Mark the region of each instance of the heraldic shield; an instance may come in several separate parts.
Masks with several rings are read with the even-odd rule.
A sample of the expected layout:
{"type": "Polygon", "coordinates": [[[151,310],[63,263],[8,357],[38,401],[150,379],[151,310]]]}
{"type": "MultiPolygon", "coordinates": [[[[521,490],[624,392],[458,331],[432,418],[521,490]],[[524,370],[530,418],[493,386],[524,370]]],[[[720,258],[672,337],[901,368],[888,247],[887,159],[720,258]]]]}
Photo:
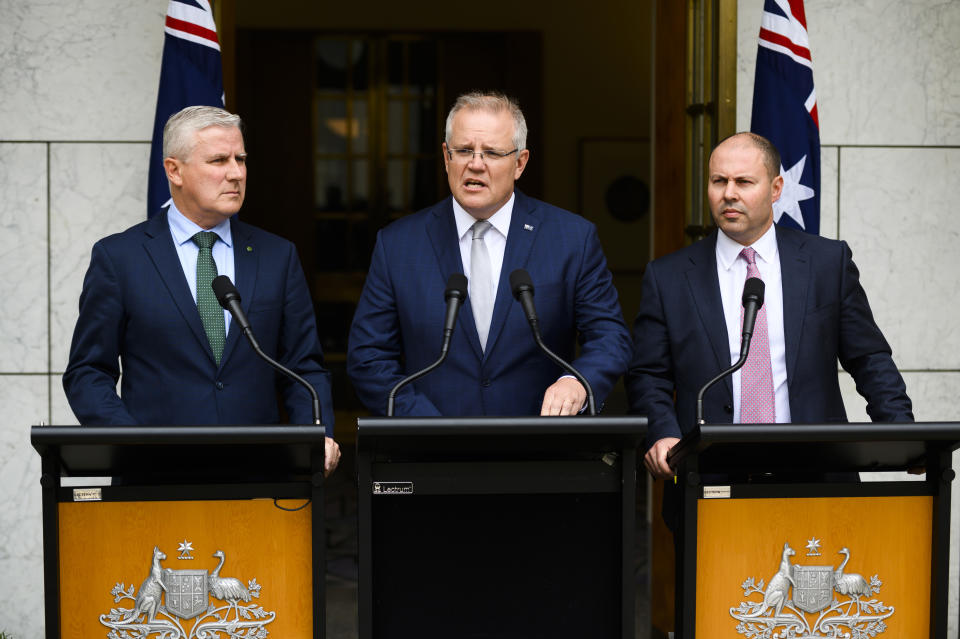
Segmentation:
{"type": "Polygon", "coordinates": [[[166,570],[162,575],[163,582],[166,587],[165,600],[166,609],[172,613],[183,619],[190,619],[206,611],[209,605],[208,586],[208,570],[166,570]]]}
{"type": "Polygon", "coordinates": [[[810,566],[796,565],[792,567],[795,585],[793,589],[793,602],[799,609],[809,613],[817,613],[827,608],[831,603],[833,598],[834,574],[832,566],[810,566]]]}

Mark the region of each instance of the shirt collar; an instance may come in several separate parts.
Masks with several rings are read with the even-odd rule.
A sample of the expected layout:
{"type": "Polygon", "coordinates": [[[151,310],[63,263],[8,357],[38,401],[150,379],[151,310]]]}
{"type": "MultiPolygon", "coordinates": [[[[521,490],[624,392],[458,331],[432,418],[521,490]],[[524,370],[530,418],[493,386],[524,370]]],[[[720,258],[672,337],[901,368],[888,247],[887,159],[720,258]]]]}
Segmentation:
{"type": "MultiPolygon", "coordinates": [[[[512,193],[508,201],[488,219],[491,224],[503,237],[507,237],[512,217],[512,211],[516,195],[512,193]]],[[[477,220],[471,215],[459,204],[455,198],[451,198],[458,232],[458,238],[463,239],[466,234],[477,220]]]]}
{"type": "MultiPolygon", "coordinates": [[[[718,234],[716,251],[719,265],[725,270],[729,270],[742,251],[746,247],[724,234],[721,229],[718,234]]],[[[771,224],[770,228],[754,243],[750,247],[754,249],[761,260],[767,263],[772,263],[778,257],[778,247],[776,238],[775,225],[771,224]]]]}
{"type": "Polygon", "coordinates": [[[167,212],[168,222],[175,244],[179,246],[191,240],[196,233],[209,230],[217,234],[220,240],[224,242],[228,247],[232,247],[232,237],[230,227],[230,218],[226,219],[216,226],[210,229],[204,229],[184,216],[177,208],[175,204],[171,201],[167,212]]]}

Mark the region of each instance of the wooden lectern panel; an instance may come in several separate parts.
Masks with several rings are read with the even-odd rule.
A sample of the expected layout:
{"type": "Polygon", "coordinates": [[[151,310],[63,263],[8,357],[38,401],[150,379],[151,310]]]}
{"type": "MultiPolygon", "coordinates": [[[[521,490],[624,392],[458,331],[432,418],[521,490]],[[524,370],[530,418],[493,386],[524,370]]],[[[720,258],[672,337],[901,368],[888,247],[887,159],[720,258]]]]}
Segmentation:
{"type": "Polygon", "coordinates": [[[912,639],[929,636],[933,498],[928,496],[907,497],[756,499],[699,499],[698,506],[696,609],[696,636],[714,639],[742,639],[752,629],[766,628],[782,633],[792,620],[798,636],[834,636],[829,629],[839,627],[843,637],[851,621],[863,629],[884,628],[883,639],[912,639]]]}
{"type": "MultiPolygon", "coordinates": [[[[272,638],[307,639],[312,637],[311,506],[291,512],[276,507],[271,499],[248,500],[104,502],[59,503],[59,524],[61,637],[106,637],[112,628],[100,621],[121,608],[128,610],[119,614],[120,626],[145,622],[151,608],[150,592],[162,593],[162,605],[169,610],[156,612],[155,623],[180,624],[185,637],[197,623],[217,624],[216,617],[247,623],[261,623],[272,638]],[[162,584],[144,582],[152,575],[155,546],[165,557],[156,557],[162,584]],[[188,543],[191,559],[181,558],[188,543]],[[221,550],[224,559],[212,555],[221,550]],[[249,596],[259,588],[259,597],[249,596]],[[115,589],[121,583],[123,594],[115,589]],[[143,613],[132,613],[139,606],[143,613]]],[[[304,500],[284,500],[279,503],[287,509],[302,506],[304,500]]]]}

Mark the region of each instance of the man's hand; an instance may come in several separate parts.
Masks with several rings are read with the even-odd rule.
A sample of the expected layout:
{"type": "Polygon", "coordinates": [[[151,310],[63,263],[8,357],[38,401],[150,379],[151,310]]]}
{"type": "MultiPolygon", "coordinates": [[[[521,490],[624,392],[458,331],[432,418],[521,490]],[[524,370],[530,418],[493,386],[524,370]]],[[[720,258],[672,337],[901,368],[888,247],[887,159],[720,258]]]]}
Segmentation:
{"type": "Polygon", "coordinates": [[[565,377],[558,380],[546,389],[541,410],[541,416],[562,415],[575,415],[579,413],[586,400],[586,390],[575,378],[565,377]]]}
{"type": "Polygon", "coordinates": [[[334,471],[338,465],[340,460],[341,454],[339,445],[330,437],[325,437],[325,453],[324,474],[326,478],[328,476],[334,471]]]}
{"type": "Polygon", "coordinates": [[[666,457],[669,450],[680,441],[679,438],[671,437],[666,437],[657,441],[646,453],[644,459],[645,466],[654,478],[663,479],[669,479],[675,476],[674,472],[667,463],[666,457]]]}

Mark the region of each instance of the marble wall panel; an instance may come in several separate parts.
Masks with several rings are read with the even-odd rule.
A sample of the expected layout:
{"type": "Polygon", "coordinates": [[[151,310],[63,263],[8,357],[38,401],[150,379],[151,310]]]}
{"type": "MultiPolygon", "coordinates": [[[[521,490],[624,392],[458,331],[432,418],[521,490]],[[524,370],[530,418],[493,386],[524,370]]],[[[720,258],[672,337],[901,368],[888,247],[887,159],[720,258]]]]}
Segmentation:
{"type": "Polygon", "coordinates": [[[738,0],[737,7],[737,70],[736,103],[736,119],[738,131],[749,130],[750,126],[758,35],[760,30],[763,2],[755,0],[738,0]]]}
{"type": "Polygon", "coordinates": [[[121,231],[146,219],[146,190],[150,145],[146,143],[70,143],[51,145],[51,250],[54,257],[51,269],[51,372],[62,372],[66,367],[72,335],[78,312],[78,302],[93,243],[104,236],[121,231]]]}
{"type": "Polygon", "coordinates": [[[0,375],[0,404],[3,408],[4,419],[0,423],[0,504],[0,567],[0,629],[15,637],[42,637],[43,631],[42,527],[41,523],[40,458],[29,443],[29,426],[48,420],[47,375],[0,375]]]}
{"type": "MultiPolygon", "coordinates": [[[[889,145],[960,145],[960,66],[955,64],[960,28],[960,2],[903,2],[899,0],[806,0],[805,5],[821,129],[821,142],[826,144],[889,145]]],[[[763,4],[762,0],[738,0],[737,122],[740,129],[749,127],[758,36],[763,4]]]]}
{"type": "Polygon", "coordinates": [[[820,224],[820,236],[837,240],[838,232],[839,158],[840,151],[839,147],[821,146],[820,224]]]}
{"type": "Polygon", "coordinates": [[[900,0],[812,0],[805,3],[813,60],[823,143],[835,144],[934,145],[960,143],[960,67],[955,62],[960,45],[960,2],[904,2],[900,0]]]}
{"type": "Polygon", "coordinates": [[[4,195],[0,199],[0,273],[4,274],[0,282],[0,348],[0,373],[43,372],[48,367],[47,292],[48,255],[47,228],[47,145],[28,143],[0,143],[0,183],[4,195]]]}
{"type": "Polygon", "coordinates": [[[4,93],[0,105],[0,140],[149,140],[152,134],[164,34],[163,28],[166,2],[110,2],[106,0],[77,0],[70,2],[16,2],[0,0],[0,85],[4,93]]]}
{"type": "MultiPolygon", "coordinates": [[[[912,401],[914,416],[917,421],[960,421],[960,410],[957,406],[957,397],[960,390],[960,373],[956,372],[928,371],[930,372],[906,372],[902,373],[907,388],[907,392],[912,401]]],[[[870,421],[866,411],[866,403],[856,391],[852,378],[845,372],[841,371],[840,384],[847,415],[850,421],[870,421]]]]}
{"type": "Polygon", "coordinates": [[[960,169],[960,149],[885,148],[842,148],[840,158],[840,237],[850,244],[876,319],[891,345],[900,369],[960,369],[960,333],[956,319],[960,313],[960,250],[960,234],[955,211],[955,187],[960,169]]]}

